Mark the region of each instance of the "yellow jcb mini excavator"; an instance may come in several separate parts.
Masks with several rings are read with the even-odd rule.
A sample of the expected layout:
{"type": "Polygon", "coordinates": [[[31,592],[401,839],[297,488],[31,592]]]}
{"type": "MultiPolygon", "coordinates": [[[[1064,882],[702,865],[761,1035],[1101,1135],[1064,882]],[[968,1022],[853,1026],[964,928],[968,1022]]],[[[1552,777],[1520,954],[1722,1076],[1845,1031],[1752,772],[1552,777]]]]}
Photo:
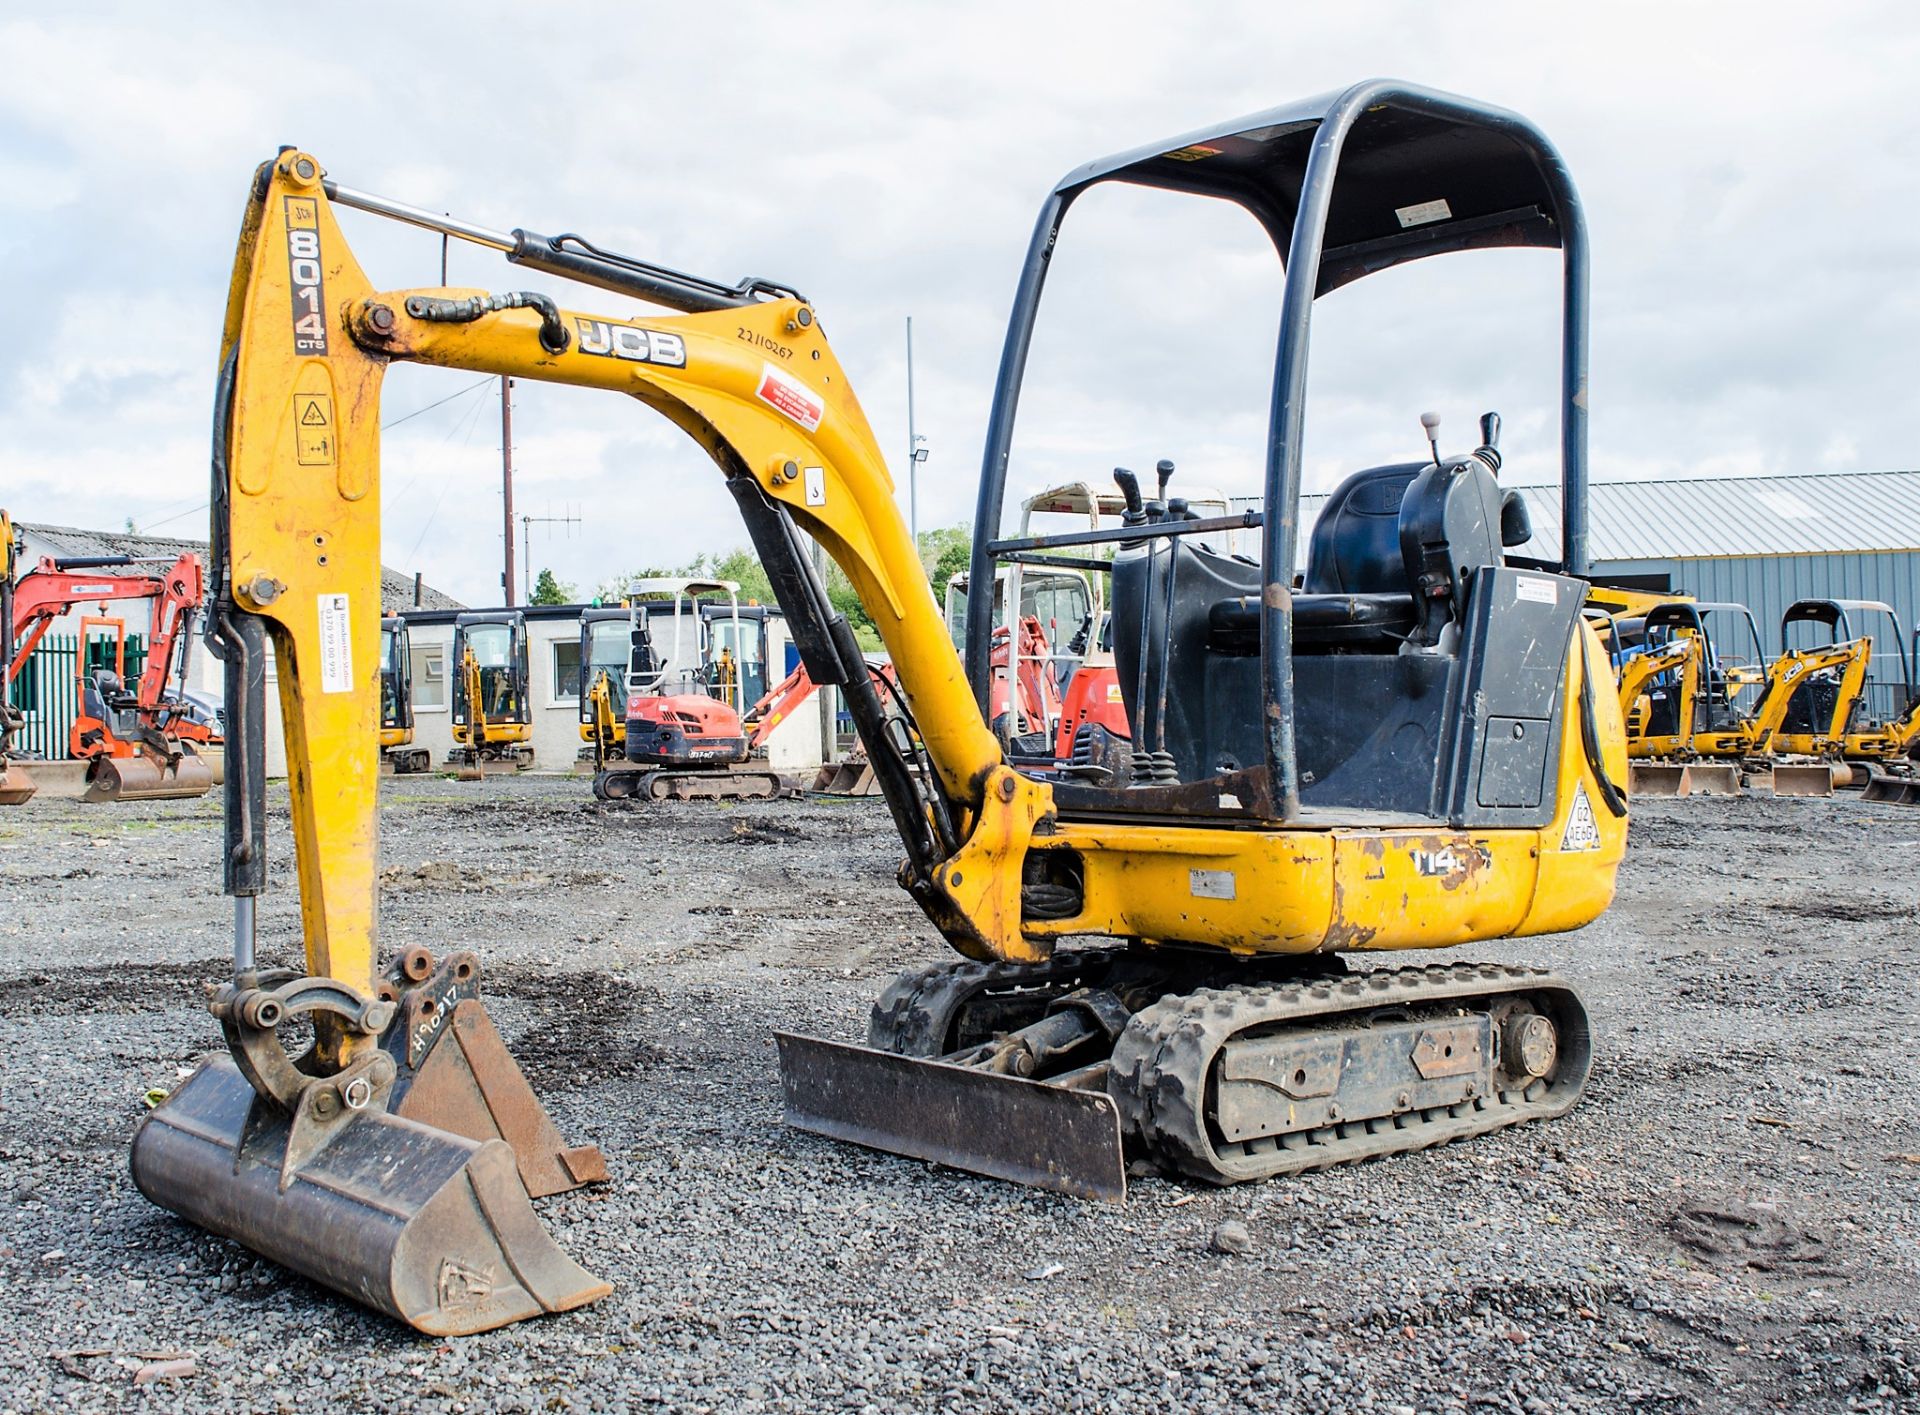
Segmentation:
{"type": "Polygon", "coordinates": [[[380,682],[381,702],[379,722],[382,770],[402,774],[423,773],[431,768],[430,749],[413,745],[415,732],[410,636],[404,617],[390,613],[381,620],[380,682]]]}
{"type": "Polygon", "coordinates": [[[467,613],[456,616],[452,655],[455,667],[451,729],[455,745],[449,759],[461,780],[480,780],[488,769],[507,772],[519,770],[530,761],[531,716],[527,637],[524,614],[511,610],[467,613]]]}
{"type": "Polygon", "coordinates": [[[1013,770],[984,713],[992,685],[990,616],[970,616],[964,664],[947,635],[870,427],[808,301],[767,280],[721,285],[563,237],[489,231],[336,184],[310,155],[289,149],[259,170],[241,234],[219,380],[215,524],[222,639],[248,768],[257,762],[261,641],[279,644],[308,971],[265,975],[252,953],[252,901],[266,880],[258,772],[229,769],[229,889],[237,895],[235,979],[215,1003],[229,1044],[151,1113],[134,1141],[134,1174],[155,1201],[429,1330],[467,1330],[591,1299],[601,1289],[577,1269],[551,1282],[528,1272],[564,1264],[512,1188],[512,1152],[468,1137],[475,1113],[428,1107],[396,1119],[391,1102],[433,1020],[405,963],[382,984],[373,937],[379,385],[399,359],[624,393],[660,412],[709,452],[738,504],[812,678],[842,691],[906,848],[901,882],[963,959],[894,982],[875,1008],[869,1047],[780,1038],[788,1119],[829,1135],[1083,1195],[1124,1196],[1126,1148],[1215,1183],[1252,1179],[1407,1151],[1563,1113],[1581,1094],[1592,1056],[1586,1012],[1572,985],[1542,969],[1466,963],[1346,973],[1340,953],[1437,947],[1580,928],[1608,907],[1626,834],[1624,734],[1604,657],[1580,614],[1586,561],[1587,239],[1572,180],[1545,137],[1513,113],[1380,80],[1077,169],[1047,197],[1019,287],[988,443],[970,581],[992,585],[998,559],[1041,547],[996,538],[1020,377],[1049,255],[1068,203],[1096,182],[1134,183],[1240,203],[1287,256],[1264,510],[1230,518],[1263,531],[1262,565],[1192,548],[1213,522],[1130,508],[1124,525],[1049,538],[1064,558],[1112,542],[1114,650],[1138,737],[1130,780],[1049,783],[1013,770]],[[1308,328],[1316,296],[1400,262],[1465,249],[1520,244],[1563,252],[1562,561],[1510,564],[1503,548],[1526,539],[1525,509],[1498,485],[1497,418],[1473,452],[1354,472],[1333,495],[1294,584],[1308,328]],[[335,225],[347,205],[494,246],[519,263],[686,312],[677,317],[577,312],[539,293],[376,289],[335,225]],[[802,547],[804,531],[840,563],[890,651],[900,690],[891,716],[802,547]],[[275,1031],[296,1010],[316,1020],[320,1042],[296,1067],[275,1031]]]}

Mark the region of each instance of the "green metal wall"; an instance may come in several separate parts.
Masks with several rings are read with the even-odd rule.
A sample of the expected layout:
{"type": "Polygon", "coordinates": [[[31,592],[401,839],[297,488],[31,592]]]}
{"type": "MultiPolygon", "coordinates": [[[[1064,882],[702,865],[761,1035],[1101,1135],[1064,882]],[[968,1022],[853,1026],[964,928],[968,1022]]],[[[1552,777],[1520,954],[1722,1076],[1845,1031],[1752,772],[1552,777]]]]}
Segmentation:
{"type": "MultiPolygon", "coordinates": [[[[12,684],[11,703],[25,715],[25,725],[13,740],[14,751],[49,759],[67,758],[70,730],[78,710],[78,684],[76,680],[77,638],[49,635],[38,644],[12,684]]],[[[126,673],[129,680],[137,679],[145,664],[146,636],[129,634],[126,639],[126,673]]],[[[106,638],[93,638],[88,645],[88,669],[113,666],[113,643],[106,638]]]]}

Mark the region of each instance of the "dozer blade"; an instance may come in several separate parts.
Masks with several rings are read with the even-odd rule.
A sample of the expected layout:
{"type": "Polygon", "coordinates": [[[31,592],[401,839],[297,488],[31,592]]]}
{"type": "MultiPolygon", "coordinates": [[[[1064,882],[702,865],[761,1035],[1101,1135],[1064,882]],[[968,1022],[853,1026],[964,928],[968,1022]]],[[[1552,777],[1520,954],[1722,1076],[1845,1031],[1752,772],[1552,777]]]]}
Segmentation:
{"type": "Polygon", "coordinates": [[[1742,790],[1741,771],[1737,763],[1708,763],[1694,762],[1687,766],[1689,794],[1716,796],[1739,796],[1742,790]]]}
{"type": "Polygon", "coordinates": [[[1682,797],[1689,793],[1690,780],[1689,767],[1683,764],[1635,761],[1629,763],[1629,794],[1656,797],[1682,797]]]}
{"type": "Polygon", "coordinates": [[[133,800],[185,798],[203,796],[212,788],[213,776],[207,764],[196,756],[183,755],[171,764],[144,754],[125,757],[97,756],[88,771],[83,800],[94,803],[133,800]]]}
{"type": "Polygon", "coordinates": [[[0,806],[22,804],[35,794],[36,784],[25,770],[17,764],[0,763],[0,806]]]}
{"type": "Polygon", "coordinates": [[[285,1117],[261,1103],[230,1057],[210,1056],[137,1130],[130,1155],[133,1179],[149,1200],[204,1228],[228,1237],[359,1302],[380,1309],[430,1335],[463,1335],[590,1303],[612,1291],[559,1250],[533,1213],[507,1143],[468,1139],[376,1110],[361,1113],[281,1180],[291,1128],[285,1117]]]}
{"type": "Polygon", "coordinates": [[[1117,1107],[1105,1092],[1079,1090],[792,1034],[777,1033],[786,1122],[800,1129],[872,1148],[1083,1198],[1124,1202],[1126,1175],[1117,1107]]]}
{"type": "Polygon", "coordinates": [[[1824,763],[1814,764],[1776,764],[1772,770],[1772,791],[1776,797],[1824,797],[1833,795],[1834,785],[1832,769],[1824,763]]]}

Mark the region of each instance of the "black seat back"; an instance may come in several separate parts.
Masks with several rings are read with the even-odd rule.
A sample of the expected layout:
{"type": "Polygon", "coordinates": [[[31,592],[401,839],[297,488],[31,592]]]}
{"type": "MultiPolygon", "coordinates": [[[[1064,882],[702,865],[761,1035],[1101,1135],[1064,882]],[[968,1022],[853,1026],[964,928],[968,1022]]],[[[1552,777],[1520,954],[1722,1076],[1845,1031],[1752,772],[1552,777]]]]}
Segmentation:
{"type": "Polygon", "coordinates": [[[1311,533],[1302,588],[1306,594],[1406,594],[1408,583],[1399,527],[1400,511],[1407,489],[1427,464],[1414,462],[1370,468],[1348,476],[1327,500],[1311,533]]]}

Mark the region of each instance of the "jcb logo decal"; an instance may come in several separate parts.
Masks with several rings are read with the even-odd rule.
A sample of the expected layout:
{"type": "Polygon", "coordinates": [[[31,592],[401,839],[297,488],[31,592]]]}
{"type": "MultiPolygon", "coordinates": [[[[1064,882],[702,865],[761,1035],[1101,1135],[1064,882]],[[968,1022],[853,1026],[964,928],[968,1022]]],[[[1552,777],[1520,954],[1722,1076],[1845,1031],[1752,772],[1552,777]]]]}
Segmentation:
{"type": "Polygon", "coordinates": [[[328,349],[317,201],[312,198],[290,196],[285,199],[294,349],[297,355],[327,356],[328,349]]]}
{"type": "Polygon", "coordinates": [[[582,353],[678,368],[687,366],[684,340],[677,335],[595,319],[576,317],[575,321],[582,353]]]}

